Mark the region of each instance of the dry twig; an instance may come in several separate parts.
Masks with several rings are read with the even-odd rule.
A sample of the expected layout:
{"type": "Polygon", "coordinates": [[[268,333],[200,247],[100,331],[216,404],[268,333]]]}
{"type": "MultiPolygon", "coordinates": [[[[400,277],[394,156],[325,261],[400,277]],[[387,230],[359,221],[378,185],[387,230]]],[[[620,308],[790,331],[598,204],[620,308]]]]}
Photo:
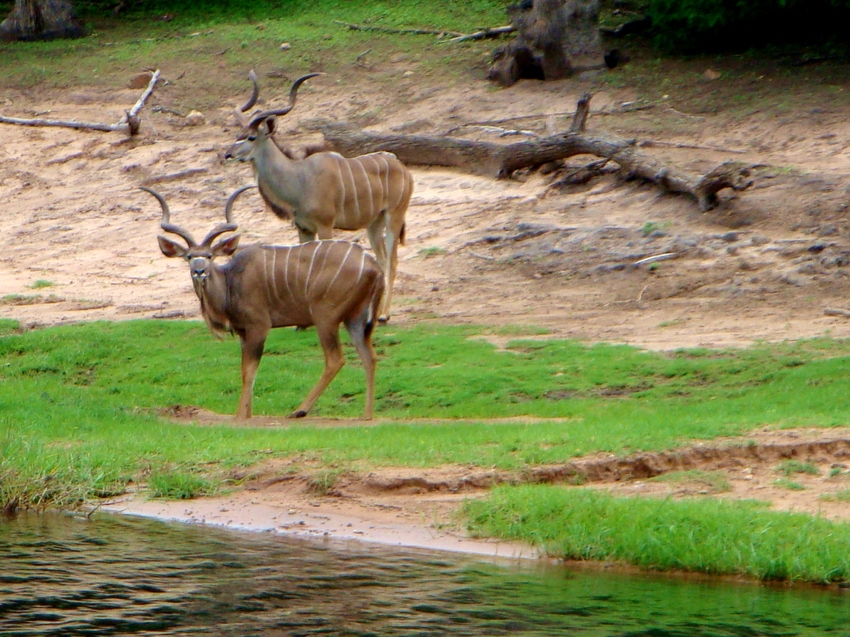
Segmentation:
{"type": "Polygon", "coordinates": [[[361,25],[343,22],[335,19],[333,22],[344,26],[352,30],[373,31],[386,33],[399,34],[432,35],[443,36],[447,35],[454,36],[463,36],[464,34],[447,30],[423,29],[415,29],[409,28],[405,29],[401,29],[369,25],[361,25]]]}
{"type": "Polygon", "coordinates": [[[507,26],[495,27],[488,27],[471,34],[457,36],[450,39],[449,42],[456,43],[467,41],[477,40],[496,37],[516,31],[516,28],[512,25],[505,25],[507,26]]]}
{"type": "Polygon", "coordinates": [[[109,132],[125,132],[132,137],[139,132],[140,122],[138,114],[143,107],[145,102],[153,91],[154,87],[160,76],[160,70],[155,70],[147,87],[135,104],[116,124],[111,124],[84,122],[43,119],[27,119],[8,117],[0,115],[0,123],[32,126],[61,127],[94,130],[109,132]]]}

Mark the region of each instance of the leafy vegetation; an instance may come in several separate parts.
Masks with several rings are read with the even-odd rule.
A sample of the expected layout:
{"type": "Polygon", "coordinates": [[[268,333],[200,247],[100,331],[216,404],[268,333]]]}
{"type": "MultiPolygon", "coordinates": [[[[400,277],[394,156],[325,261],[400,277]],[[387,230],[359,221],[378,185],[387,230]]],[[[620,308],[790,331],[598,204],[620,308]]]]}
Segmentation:
{"type": "Polygon", "coordinates": [[[736,49],[743,50],[759,45],[784,42],[807,43],[846,39],[846,34],[839,25],[846,24],[850,16],[850,3],[846,0],[751,0],[747,2],[719,2],[715,0],[648,0],[647,13],[651,20],[653,37],[656,43],[665,49],[690,52],[736,49]]]}
{"type": "Polygon", "coordinates": [[[565,559],[580,560],[619,561],[659,570],[686,570],[714,574],[745,575],[764,580],[801,580],[825,583],[850,579],[850,525],[807,515],[767,511],[762,503],[701,500],[665,500],[615,497],[607,493],[590,490],[528,485],[520,487],[496,489],[487,500],[468,501],[465,506],[471,530],[480,534],[528,542],[550,555],[565,559]]]}
{"type": "Polygon", "coordinates": [[[809,462],[802,462],[798,460],[784,460],[776,469],[787,477],[790,477],[791,475],[800,473],[812,475],[818,475],[819,473],[817,466],[809,462]]]}

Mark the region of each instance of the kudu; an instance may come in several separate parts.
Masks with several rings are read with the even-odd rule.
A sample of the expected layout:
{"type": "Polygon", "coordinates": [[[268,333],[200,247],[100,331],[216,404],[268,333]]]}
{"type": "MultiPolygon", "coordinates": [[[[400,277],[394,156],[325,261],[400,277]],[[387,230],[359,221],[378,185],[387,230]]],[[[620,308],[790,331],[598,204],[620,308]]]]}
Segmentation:
{"type": "Polygon", "coordinates": [[[162,209],[161,229],[182,238],[187,246],[160,235],[157,240],[165,257],[182,257],[188,262],[194,289],[200,301],[202,315],[213,333],[235,332],[240,337],[242,356],[242,389],[236,417],[240,419],[251,418],[253,385],[270,328],[289,326],[305,327],[315,325],[325,357],[325,366],[320,379],[291,417],[304,417],[345,363],[339,339],[339,326],[344,323],[363,365],[366,378],[365,418],[370,419],[373,413],[375,372],[377,357],[370,341],[384,285],[382,273],[374,258],[358,245],[342,241],[315,241],[295,246],[252,245],[237,251],[239,234],[211,244],[219,235],[237,230],[231,215],[235,199],[251,185],[233,192],[225,206],[226,223],[218,225],[198,245],[186,230],[170,223],[169,208],[163,196],[152,189],[141,187],[159,201],[162,209]],[[231,255],[231,260],[221,266],[213,263],[213,258],[231,255]]]}
{"type": "Polygon", "coordinates": [[[398,245],[405,240],[405,216],[413,192],[413,180],[407,168],[390,152],[378,152],[347,159],[335,152],[319,152],[302,159],[293,159],[283,152],[272,137],[276,129],[276,118],[289,113],[295,105],[298,90],[303,82],[319,74],[315,73],[300,77],[291,87],[288,106],[255,114],[248,121],[239,114],[253,107],[259,95],[259,85],[253,70],[250,75],[254,87],[250,100],[236,112],[243,124],[243,133],[225,153],[225,158],[251,162],[260,192],[266,203],[278,217],[295,222],[301,242],[331,238],[333,229],[354,230],[366,228],[374,254],[385,275],[385,296],[382,301],[379,317],[383,322],[389,318],[393,285],[396,276],[398,245]]]}

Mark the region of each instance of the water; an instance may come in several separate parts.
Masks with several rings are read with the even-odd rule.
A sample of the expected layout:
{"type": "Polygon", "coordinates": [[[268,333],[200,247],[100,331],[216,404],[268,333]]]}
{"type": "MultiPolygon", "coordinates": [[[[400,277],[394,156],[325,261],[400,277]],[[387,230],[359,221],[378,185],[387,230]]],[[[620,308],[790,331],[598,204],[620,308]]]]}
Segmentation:
{"type": "Polygon", "coordinates": [[[4,636],[148,635],[279,636],[320,635],[348,636],[547,635],[633,637],[809,636],[850,636],[850,595],[832,590],[772,588],[749,584],[686,581],[671,578],[576,571],[530,561],[521,564],[363,544],[318,543],[310,540],[101,515],[87,521],[59,515],[26,515],[0,522],[0,634],[4,636]]]}

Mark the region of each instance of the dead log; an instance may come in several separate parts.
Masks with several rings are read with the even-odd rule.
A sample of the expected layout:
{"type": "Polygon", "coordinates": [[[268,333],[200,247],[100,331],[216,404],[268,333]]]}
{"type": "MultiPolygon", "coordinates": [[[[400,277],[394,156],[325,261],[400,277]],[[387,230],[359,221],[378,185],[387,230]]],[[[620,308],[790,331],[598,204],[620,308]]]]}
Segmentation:
{"type": "Polygon", "coordinates": [[[103,131],[108,132],[124,132],[131,136],[138,134],[141,122],[138,114],[153,91],[161,73],[157,69],[152,75],[147,87],[135,104],[116,124],[81,122],[70,120],[54,120],[38,118],[28,119],[0,116],[0,123],[31,126],[50,127],[62,127],[103,131]]]}
{"type": "Polygon", "coordinates": [[[706,175],[696,176],[652,157],[639,149],[636,140],[627,140],[604,134],[590,134],[584,131],[591,95],[585,95],[580,101],[569,131],[542,138],[505,144],[456,138],[371,132],[344,124],[330,124],[321,129],[328,147],[346,156],[382,151],[393,152],[404,164],[453,167],[472,173],[501,179],[508,178],[516,171],[579,155],[592,155],[615,162],[626,177],[643,179],[658,185],[667,191],[689,195],[696,200],[701,210],[709,210],[717,204],[717,192],[725,188],[741,191],[749,187],[752,166],[738,162],[725,162],[706,175]]]}

